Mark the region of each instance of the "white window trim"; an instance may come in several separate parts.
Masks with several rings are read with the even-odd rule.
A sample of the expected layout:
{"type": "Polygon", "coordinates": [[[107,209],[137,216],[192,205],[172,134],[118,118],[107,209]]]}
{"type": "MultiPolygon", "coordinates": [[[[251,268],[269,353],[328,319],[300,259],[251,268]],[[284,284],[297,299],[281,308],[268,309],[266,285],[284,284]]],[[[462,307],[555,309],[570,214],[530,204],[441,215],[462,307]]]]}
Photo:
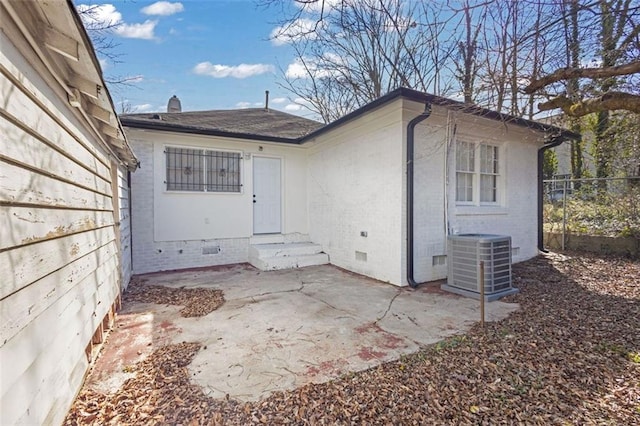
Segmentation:
{"type": "MultiPolygon", "coordinates": [[[[246,173],[245,168],[245,156],[244,151],[214,147],[210,147],[190,145],[170,144],[163,144],[161,153],[163,161],[163,171],[162,178],[163,192],[169,194],[209,195],[223,195],[234,196],[243,195],[245,190],[244,182],[246,173]],[[240,162],[239,166],[240,172],[240,191],[233,192],[198,190],[167,190],[167,174],[166,176],[167,163],[166,148],[190,149],[195,150],[237,153],[240,157],[240,162]]],[[[203,174],[206,174],[206,160],[203,170],[203,174]]]]}
{"type": "Polygon", "coordinates": [[[503,213],[505,205],[505,156],[504,143],[491,140],[474,140],[471,138],[461,138],[456,140],[455,151],[453,157],[453,197],[456,206],[461,208],[465,214],[472,214],[473,208],[477,207],[481,207],[485,210],[490,209],[499,214],[503,213]],[[493,146],[497,148],[498,156],[498,168],[496,190],[497,190],[496,201],[480,201],[480,189],[481,171],[480,164],[481,160],[480,149],[481,145],[493,146]],[[458,170],[457,161],[457,154],[460,142],[474,145],[474,167],[472,184],[473,188],[472,201],[457,201],[458,170]]]}

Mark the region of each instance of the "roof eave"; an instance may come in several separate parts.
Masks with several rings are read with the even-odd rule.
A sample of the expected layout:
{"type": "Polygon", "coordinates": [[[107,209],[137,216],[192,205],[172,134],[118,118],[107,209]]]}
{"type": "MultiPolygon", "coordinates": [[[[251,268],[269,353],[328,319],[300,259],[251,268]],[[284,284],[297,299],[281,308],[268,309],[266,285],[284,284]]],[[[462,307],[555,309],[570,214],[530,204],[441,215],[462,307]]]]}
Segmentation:
{"type": "Polygon", "coordinates": [[[213,129],[205,129],[189,126],[175,125],[168,123],[152,123],[144,121],[135,120],[131,120],[121,116],[120,121],[124,127],[147,130],[168,131],[179,133],[210,136],[225,137],[239,139],[290,144],[299,144],[300,138],[286,138],[273,136],[253,134],[237,132],[230,132],[213,129]]]}
{"type": "Polygon", "coordinates": [[[426,102],[452,109],[465,113],[487,118],[508,123],[553,135],[559,135],[566,139],[579,139],[581,135],[562,128],[533,121],[517,117],[457,101],[407,88],[399,88],[332,122],[323,127],[300,138],[300,143],[306,142],[318,136],[354,119],[372,110],[382,106],[399,98],[421,102],[426,102]]]}

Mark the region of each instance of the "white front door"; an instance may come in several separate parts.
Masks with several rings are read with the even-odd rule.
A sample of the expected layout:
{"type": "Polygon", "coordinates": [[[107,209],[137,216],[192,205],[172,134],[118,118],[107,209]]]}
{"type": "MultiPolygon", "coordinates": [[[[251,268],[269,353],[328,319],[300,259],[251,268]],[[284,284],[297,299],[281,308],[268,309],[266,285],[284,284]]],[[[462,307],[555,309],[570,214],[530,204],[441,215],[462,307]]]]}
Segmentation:
{"type": "Polygon", "coordinates": [[[253,234],[260,234],[281,233],[281,160],[277,158],[255,157],[254,155],[253,160],[253,234]]]}

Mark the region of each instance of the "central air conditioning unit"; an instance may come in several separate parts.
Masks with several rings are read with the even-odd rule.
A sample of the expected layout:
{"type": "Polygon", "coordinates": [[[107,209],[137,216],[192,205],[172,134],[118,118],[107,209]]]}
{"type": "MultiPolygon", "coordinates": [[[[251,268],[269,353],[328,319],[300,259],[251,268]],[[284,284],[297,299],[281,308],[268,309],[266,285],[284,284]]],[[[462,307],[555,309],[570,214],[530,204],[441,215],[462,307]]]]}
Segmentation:
{"type": "Polygon", "coordinates": [[[511,258],[511,237],[507,236],[487,234],[461,234],[448,236],[448,274],[447,283],[440,286],[444,290],[480,300],[480,282],[481,268],[480,263],[484,261],[484,292],[486,301],[493,301],[507,295],[517,293],[519,289],[512,287],[511,258]]]}

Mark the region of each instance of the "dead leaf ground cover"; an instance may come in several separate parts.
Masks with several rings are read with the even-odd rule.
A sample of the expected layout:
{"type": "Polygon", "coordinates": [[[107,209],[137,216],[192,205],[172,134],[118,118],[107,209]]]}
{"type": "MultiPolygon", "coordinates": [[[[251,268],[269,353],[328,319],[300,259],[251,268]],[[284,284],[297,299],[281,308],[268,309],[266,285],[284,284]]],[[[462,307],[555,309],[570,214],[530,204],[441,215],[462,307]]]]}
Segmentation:
{"type": "Polygon", "coordinates": [[[171,288],[162,286],[148,285],[146,280],[138,277],[134,277],[131,282],[128,289],[123,298],[123,303],[132,302],[137,302],[161,304],[166,305],[180,305],[184,307],[180,312],[182,317],[197,317],[206,315],[212,312],[222,305],[225,300],[222,291],[217,289],[195,288],[171,288]]]}
{"type": "Polygon", "coordinates": [[[322,384],[311,384],[290,392],[278,392],[261,401],[254,403],[210,399],[189,382],[187,366],[200,347],[195,342],[161,348],[135,367],[139,373],[112,396],[82,391],[67,418],[66,424],[208,424],[593,424],[640,425],[640,262],[580,253],[568,253],[537,258],[514,266],[514,283],[522,292],[509,298],[521,304],[521,310],[500,322],[487,324],[484,330],[477,326],[464,335],[455,336],[397,361],[322,384]]]}

